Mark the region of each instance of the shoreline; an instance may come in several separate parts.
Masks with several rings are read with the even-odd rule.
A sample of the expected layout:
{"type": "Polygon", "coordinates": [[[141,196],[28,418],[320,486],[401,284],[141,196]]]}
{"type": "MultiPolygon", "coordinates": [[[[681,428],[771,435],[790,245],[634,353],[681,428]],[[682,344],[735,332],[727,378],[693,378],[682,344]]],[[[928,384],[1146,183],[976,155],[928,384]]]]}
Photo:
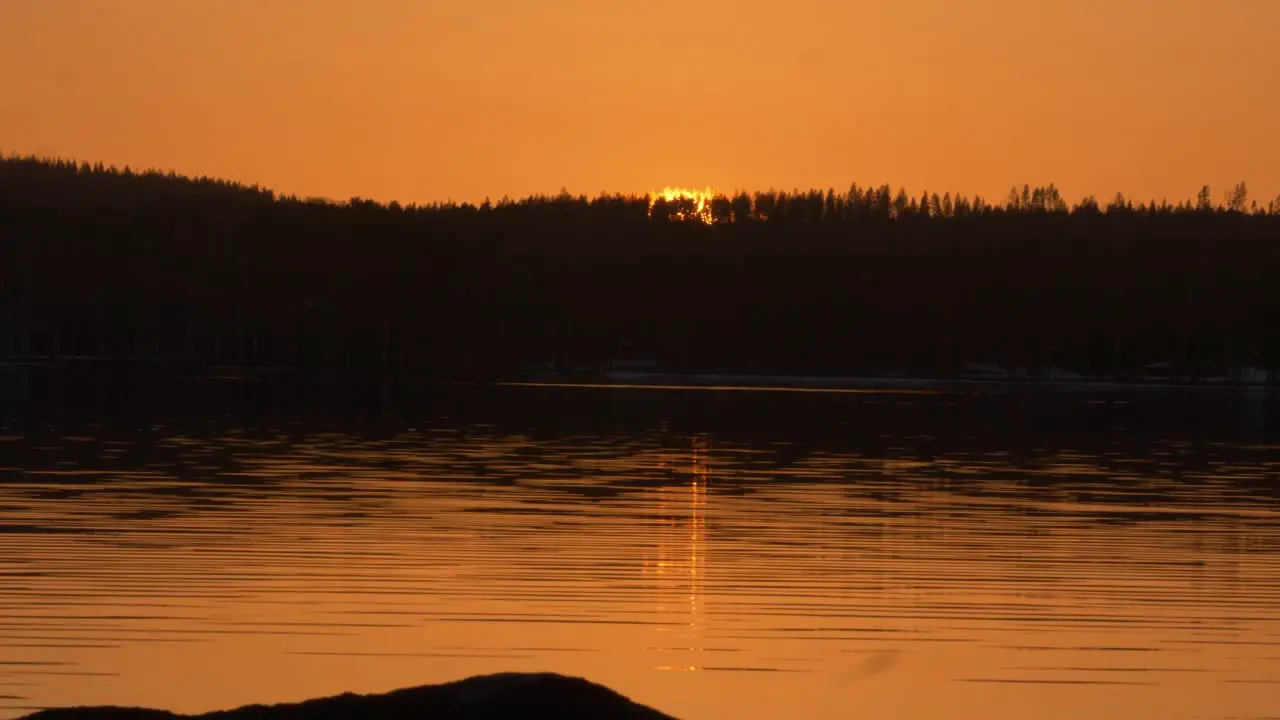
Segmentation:
{"type": "Polygon", "coordinates": [[[163,381],[247,383],[271,381],[336,388],[369,382],[432,386],[519,386],[693,390],[818,391],[842,392],[865,391],[940,391],[976,388],[1009,388],[1055,390],[1136,390],[1181,391],[1218,390],[1256,392],[1280,391],[1280,382],[1235,380],[1221,376],[1199,379],[1150,376],[1115,378],[1052,373],[1040,376],[1022,374],[934,376],[869,375],[822,375],[695,373],[620,370],[526,371],[486,378],[445,377],[414,373],[396,373],[390,377],[374,369],[335,371],[275,365],[212,365],[194,369],[165,368],[155,360],[131,358],[117,364],[97,358],[67,357],[55,359],[0,358],[0,373],[20,376],[69,373],[89,376],[99,373],[141,371],[163,381]]]}
{"type": "Polygon", "coordinates": [[[527,373],[514,380],[493,382],[495,386],[516,387],[544,387],[614,389],[775,391],[780,392],[872,392],[880,390],[894,392],[934,392],[975,388],[1010,388],[1058,391],[1078,390],[1189,391],[1207,390],[1265,393],[1280,391],[1280,385],[1220,381],[1178,382],[1163,380],[1120,380],[1084,377],[1074,378],[996,377],[934,377],[822,376],[650,373],[625,372],[571,373],[527,373]]]}

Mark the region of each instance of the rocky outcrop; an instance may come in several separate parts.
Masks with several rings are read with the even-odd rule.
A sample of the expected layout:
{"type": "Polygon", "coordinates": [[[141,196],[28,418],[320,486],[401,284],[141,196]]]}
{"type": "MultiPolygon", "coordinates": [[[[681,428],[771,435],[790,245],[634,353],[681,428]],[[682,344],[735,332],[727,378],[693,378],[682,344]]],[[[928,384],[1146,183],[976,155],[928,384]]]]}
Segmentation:
{"type": "Polygon", "coordinates": [[[92,707],[49,709],[28,716],[22,720],[332,720],[352,718],[375,720],[472,720],[538,718],[567,720],[603,718],[623,720],[672,720],[670,716],[632,701],[609,688],[582,679],[550,673],[503,673],[469,678],[449,683],[402,689],[383,694],[361,695],[350,693],[297,703],[266,706],[256,705],[198,715],[181,715],[164,711],[138,708],[92,707]]]}

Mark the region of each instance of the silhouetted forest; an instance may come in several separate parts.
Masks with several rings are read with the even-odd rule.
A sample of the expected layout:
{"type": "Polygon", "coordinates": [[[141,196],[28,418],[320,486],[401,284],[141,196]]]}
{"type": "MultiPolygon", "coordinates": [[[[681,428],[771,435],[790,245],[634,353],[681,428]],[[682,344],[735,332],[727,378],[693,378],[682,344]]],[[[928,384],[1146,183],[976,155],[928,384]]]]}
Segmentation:
{"type": "Polygon", "coordinates": [[[0,358],[137,364],[185,374],[251,367],[320,382],[360,376],[396,379],[505,379],[533,369],[598,370],[628,359],[672,372],[828,375],[899,374],[939,377],[1006,371],[1037,378],[1068,373],[1120,379],[1157,375],[1194,381],[1238,375],[1239,369],[1280,370],[1280,292],[1280,199],[1259,206],[1241,184],[1217,201],[1206,187],[1195,201],[1134,203],[1122,197],[1068,206],[1054,187],[1014,189],[1004,202],[855,185],[842,192],[765,192],[716,197],[701,214],[692,200],[650,202],[645,196],[539,197],[495,203],[418,206],[304,199],[221,181],[12,156],[0,162],[0,358]]]}

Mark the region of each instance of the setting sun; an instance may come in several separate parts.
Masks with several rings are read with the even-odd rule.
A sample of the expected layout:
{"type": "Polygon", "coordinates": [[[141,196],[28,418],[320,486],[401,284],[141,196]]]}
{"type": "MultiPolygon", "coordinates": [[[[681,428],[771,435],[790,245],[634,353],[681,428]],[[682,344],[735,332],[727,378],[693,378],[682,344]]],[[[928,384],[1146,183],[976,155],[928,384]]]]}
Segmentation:
{"type": "Polygon", "coordinates": [[[708,224],[713,223],[712,206],[712,200],[717,196],[716,192],[709,188],[698,190],[666,187],[662,190],[649,193],[649,210],[651,217],[655,206],[660,200],[670,206],[669,216],[671,219],[686,220],[696,219],[708,224]]]}

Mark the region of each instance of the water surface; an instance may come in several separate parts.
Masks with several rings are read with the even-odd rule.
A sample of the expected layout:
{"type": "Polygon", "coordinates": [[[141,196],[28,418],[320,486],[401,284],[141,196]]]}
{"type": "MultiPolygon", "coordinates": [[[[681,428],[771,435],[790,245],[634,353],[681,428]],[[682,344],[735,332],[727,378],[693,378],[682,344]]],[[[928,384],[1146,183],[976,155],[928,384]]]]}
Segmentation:
{"type": "Polygon", "coordinates": [[[188,712],[354,691],[371,692],[501,670],[550,670],[585,676],[681,717],[1081,718],[1259,718],[1280,715],[1280,449],[1269,421],[1277,398],[1266,393],[1215,400],[1209,410],[1160,397],[1076,393],[1024,400],[949,392],[777,398],[766,393],[690,393],[520,388],[489,402],[490,413],[434,415],[371,429],[282,423],[245,429],[228,422],[9,431],[0,449],[0,717],[52,705],[103,703],[158,706],[188,712]],[[1171,420],[1171,401],[1188,414],[1171,420]]]}

